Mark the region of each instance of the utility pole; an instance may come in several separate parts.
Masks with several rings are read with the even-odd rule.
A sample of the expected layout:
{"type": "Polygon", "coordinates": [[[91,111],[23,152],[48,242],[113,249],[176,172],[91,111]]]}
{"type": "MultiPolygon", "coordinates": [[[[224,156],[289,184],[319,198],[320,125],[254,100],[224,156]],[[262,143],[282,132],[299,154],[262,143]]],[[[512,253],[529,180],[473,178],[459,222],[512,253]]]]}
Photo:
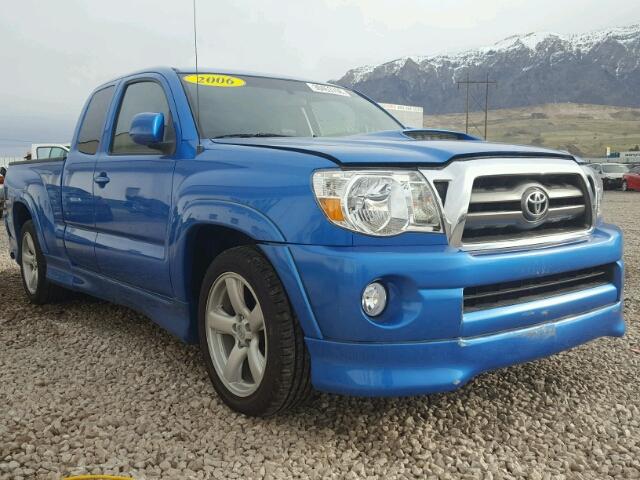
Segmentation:
{"type": "Polygon", "coordinates": [[[467,71],[466,80],[456,82],[459,90],[461,85],[464,85],[466,90],[466,128],[465,130],[468,135],[469,131],[469,124],[470,102],[470,85],[485,85],[484,120],[484,138],[487,139],[488,127],[488,112],[489,90],[489,86],[492,85],[497,86],[497,81],[489,81],[489,74],[487,73],[485,80],[471,80],[468,72],[467,71]]]}
{"type": "Polygon", "coordinates": [[[484,133],[484,137],[485,141],[487,140],[487,136],[488,114],[488,108],[489,86],[489,75],[488,72],[486,76],[485,91],[485,116],[484,133]]]}
{"type": "Polygon", "coordinates": [[[466,128],[465,130],[468,135],[469,127],[469,91],[470,81],[469,72],[467,72],[465,87],[466,85],[466,128]]]}

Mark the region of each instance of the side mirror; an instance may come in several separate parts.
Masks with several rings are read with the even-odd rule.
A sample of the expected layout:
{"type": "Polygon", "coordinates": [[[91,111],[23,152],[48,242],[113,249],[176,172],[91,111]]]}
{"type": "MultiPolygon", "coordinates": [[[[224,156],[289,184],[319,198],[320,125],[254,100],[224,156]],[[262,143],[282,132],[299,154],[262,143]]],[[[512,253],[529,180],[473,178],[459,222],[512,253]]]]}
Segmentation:
{"type": "Polygon", "coordinates": [[[135,143],[153,148],[157,148],[161,149],[161,145],[164,137],[164,113],[155,113],[145,112],[137,114],[133,117],[129,131],[129,135],[135,143]]]}

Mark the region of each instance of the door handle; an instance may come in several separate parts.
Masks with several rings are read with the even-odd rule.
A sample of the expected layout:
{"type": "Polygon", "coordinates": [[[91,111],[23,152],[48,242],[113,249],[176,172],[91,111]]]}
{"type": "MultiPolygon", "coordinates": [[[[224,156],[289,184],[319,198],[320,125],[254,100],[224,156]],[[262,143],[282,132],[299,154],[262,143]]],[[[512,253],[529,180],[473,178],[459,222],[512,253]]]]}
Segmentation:
{"type": "Polygon", "coordinates": [[[99,187],[103,188],[106,184],[110,182],[110,178],[107,176],[106,172],[102,172],[95,176],[94,177],[94,181],[99,187]]]}

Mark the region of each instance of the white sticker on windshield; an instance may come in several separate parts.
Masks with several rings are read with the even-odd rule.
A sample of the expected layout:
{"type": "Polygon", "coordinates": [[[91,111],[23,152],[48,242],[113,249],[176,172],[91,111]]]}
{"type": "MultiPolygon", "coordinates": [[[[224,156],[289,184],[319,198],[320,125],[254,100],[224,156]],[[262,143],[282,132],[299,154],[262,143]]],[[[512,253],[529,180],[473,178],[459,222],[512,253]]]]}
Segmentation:
{"type": "Polygon", "coordinates": [[[319,93],[324,93],[343,96],[350,97],[350,95],[348,91],[341,88],[329,85],[309,83],[306,83],[312,91],[319,93]]]}

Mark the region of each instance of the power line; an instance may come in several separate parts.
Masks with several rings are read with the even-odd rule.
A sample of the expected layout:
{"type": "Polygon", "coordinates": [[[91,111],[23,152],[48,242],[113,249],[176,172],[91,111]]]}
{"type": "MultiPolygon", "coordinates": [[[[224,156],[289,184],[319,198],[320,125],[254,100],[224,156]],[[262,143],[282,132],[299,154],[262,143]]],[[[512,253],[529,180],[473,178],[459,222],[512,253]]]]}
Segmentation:
{"type": "MultiPolygon", "coordinates": [[[[489,85],[497,86],[497,81],[490,81],[488,72],[485,80],[471,80],[469,73],[467,71],[466,80],[458,81],[456,82],[459,90],[461,85],[464,85],[466,91],[465,110],[465,130],[468,135],[470,123],[469,121],[470,107],[470,98],[476,106],[481,106],[481,104],[470,92],[470,87],[473,85],[484,85],[485,89],[484,102],[484,138],[486,141],[488,134],[488,114],[489,92],[489,85]]],[[[472,125],[476,130],[480,131],[476,125],[472,125]]]]}

